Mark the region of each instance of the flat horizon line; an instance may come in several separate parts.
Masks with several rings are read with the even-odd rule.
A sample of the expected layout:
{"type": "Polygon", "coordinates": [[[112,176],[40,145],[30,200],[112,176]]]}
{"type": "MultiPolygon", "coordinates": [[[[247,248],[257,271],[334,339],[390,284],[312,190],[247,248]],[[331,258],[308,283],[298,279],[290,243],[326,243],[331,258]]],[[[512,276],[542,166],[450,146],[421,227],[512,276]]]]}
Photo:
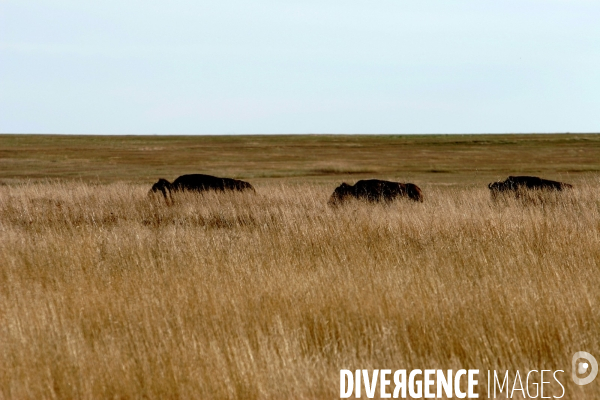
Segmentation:
{"type": "Polygon", "coordinates": [[[171,134],[157,133],[108,133],[104,134],[100,133],[51,133],[45,132],[41,133],[37,132],[18,133],[12,132],[1,132],[0,136],[34,135],[45,136],[423,136],[482,135],[579,135],[583,134],[588,135],[600,134],[600,131],[589,131],[579,132],[561,131],[559,132],[489,132],[467,133],[451,132],[429,133],[327,133],[317,133],[313,132],[301,133],[212,133],[208,134],[204,133],[175,133],[171,134]]]}

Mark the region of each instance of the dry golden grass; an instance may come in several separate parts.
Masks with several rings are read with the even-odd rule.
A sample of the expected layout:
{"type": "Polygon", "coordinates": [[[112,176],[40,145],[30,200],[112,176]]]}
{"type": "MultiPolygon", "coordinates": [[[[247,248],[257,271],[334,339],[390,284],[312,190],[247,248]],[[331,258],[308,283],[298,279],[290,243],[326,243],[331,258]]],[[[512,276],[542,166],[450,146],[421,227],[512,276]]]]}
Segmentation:
{"type": "Polygon", "coordinates": [[[332,187],[310,184],[287,186],[274,184],[257,187],[257,194],[180,195],[171,207],[147,197],[148,186],[126,184],[44,183],[0,186],[0,399],[79,398],[181,398],[230,399],[339,398],[339,369],[480,368],[480,388],[485,389],[484,370],[563,369],[568,398],[600,398],[600,385],[597,381],[581,390],[570,382],[570,356],[581,349],[600,356],[600,197],[600,180],[588,179],[570,193],[527,202],[510,199],[493,203],[486,187],[426,187],[424,204],[401,201],[389,206],[356,203],[334,210],[325,205],[332,187]]]}

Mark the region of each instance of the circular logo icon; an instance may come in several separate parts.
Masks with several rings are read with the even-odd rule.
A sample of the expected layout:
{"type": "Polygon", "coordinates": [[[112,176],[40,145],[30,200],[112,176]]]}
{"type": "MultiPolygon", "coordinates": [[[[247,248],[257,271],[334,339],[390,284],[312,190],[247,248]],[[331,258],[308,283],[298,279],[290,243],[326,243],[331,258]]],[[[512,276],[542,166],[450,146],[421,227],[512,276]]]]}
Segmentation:
{"type": "Polygon", "coordinates": [[[575,384],[580,385],[586,385],[592,382],[596,377],[598,373],[598,364],[596,359],[589,353],[583,351],[579,351],[574,354],[572,360],[572,378],[575,384]],[[578,377],[587,373],[589,370],[589,375],[583,378],[578,377]]]}

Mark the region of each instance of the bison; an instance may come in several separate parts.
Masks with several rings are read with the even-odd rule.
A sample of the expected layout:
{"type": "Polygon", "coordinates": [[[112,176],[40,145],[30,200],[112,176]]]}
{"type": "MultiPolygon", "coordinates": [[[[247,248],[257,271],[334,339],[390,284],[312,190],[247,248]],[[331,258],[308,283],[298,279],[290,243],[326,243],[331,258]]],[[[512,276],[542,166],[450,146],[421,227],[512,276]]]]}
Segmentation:
{"type": "Polygon", "coordinates": [[[350,185],[343,183],[335,189],[328,203],[330,205],[340,205],[350,199],[354,199],[365,200],[371,202],[390,202],[398,198],[406,197],[418,202],[423,202],[423,195],[421,189],[417,186],[411,183],[402,183],[373,179],[370,180],[360,180],[354,185],[350,185]]]}
{"type": "Polygon", "coordinates": [[[551,180],[543,179],[538,177],[528,176],[510,176],[505,181],[501,181],[490,183],[488,186],[494,199],[501,192],[514,192],[519,198],[519,190],[539,190],[558,191],[562,191],[563,189],[572,188],[573,186],[569,184],[551,180]]]}
{"type": "Polygon", "coordinates": [[[250,183],[244,181],[228,178],[221,178],[209,175],[197,174],[181,175],[171,183],[165,179],[159,179],[152,187],[149,194],[161,192],[166,200],[171,192],[184,191],[191,191],[200,192],[212,190],[217,191],[223,191],[227,190],[232,191],[248,191],[256,192],[250,183]]]}

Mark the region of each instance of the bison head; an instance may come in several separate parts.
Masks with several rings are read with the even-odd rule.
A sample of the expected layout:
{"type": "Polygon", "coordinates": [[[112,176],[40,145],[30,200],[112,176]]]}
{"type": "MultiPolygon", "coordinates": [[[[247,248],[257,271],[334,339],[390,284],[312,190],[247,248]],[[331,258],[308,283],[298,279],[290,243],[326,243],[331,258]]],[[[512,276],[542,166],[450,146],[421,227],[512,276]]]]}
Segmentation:
{"type": "Polygon", "coordinates": [[[423,196],[422,192],[418,186],[410,183],[409,183],[407,184],[406,185],[406,193],[410,199],[415,200],[413,201],[423,202],[423,196]]]}
{"type": "Polygon", "coordinates": [[[504,192],[509,191],[513,189],[512,181],[511,181],[507,179],[506,181],[499,181],[491,183],[488,186],[489,189],[493,200],[497,200],[500,195],[501,192],[504,192]]]}
{"type": "Polygon", "coordinates": [[[353,186],[347,184],[347,183],[343,183],[336,188],[329,201],[328,204],[333,206],[338,205],[342,203],[349,198],[353,196],[353,186]]]}
{"type": "Polygon", "coordinates": [[[507,187],[506,182],[502,181],[497,181],[499,182],[494,182],[489,184],[488,187],[490,190],[495,191],[503,191],[507,189],[507,187]]]}
{"type": "Polygon", "coordinates": [[[167,192],[171,190],[171,186],[172,184],[168,181],[164,179],[160,178],[152,187],[149,193],[150,194],[161,192],[166,199],[167,197],[167,192]]]}
{"type": "Polygon", "coordinates": [[[256,193],[255,189],[254,188],[250,183],[243,181],[236,180],[234,184],[235,189],[241,191],[247,190],[252,192],[256,193]]]}

